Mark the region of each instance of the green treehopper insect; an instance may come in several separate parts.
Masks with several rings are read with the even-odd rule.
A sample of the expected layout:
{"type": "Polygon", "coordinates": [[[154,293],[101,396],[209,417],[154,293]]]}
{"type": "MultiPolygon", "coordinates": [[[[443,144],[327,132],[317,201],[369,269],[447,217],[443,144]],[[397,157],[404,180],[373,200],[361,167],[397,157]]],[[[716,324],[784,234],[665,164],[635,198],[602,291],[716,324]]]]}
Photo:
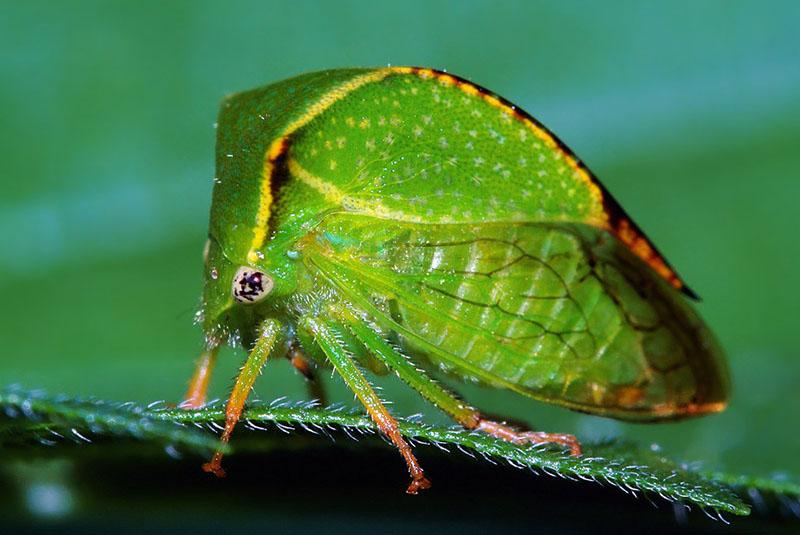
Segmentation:
{"type": "MultiPolygon", "coordinates": [[[[268,357],[286,356],[307,375],[317,366],[331,366],[355,394],[381,430],[400,449],[411,475],[410,494],[430,484],[364,370],[392,372],[463,426],[518,443],[557,443],[580,455],[580,445],[572,435],[529,432],[487,418],[430,377],[436,371],[592,414],[637,421],[677,419],[724,409],[730,385],[720,346],[684,297],[694,295],[596,178],[561,142],[532,117],[491,92],[455,76],[425,68],[393,67],[374,69],[342,69],[307,74],[226,98],[219,114],[216,155],[217,177],[213,192],[201,313],[206,345],[184,401],[185,407],[201,407],[219,346],[241,342],[250,352],[229,398],[222,441],[228,441],[259,371],[268,357]]],[[[219,453],[203,468],[218,475],[224,474],[219,453]]]]}

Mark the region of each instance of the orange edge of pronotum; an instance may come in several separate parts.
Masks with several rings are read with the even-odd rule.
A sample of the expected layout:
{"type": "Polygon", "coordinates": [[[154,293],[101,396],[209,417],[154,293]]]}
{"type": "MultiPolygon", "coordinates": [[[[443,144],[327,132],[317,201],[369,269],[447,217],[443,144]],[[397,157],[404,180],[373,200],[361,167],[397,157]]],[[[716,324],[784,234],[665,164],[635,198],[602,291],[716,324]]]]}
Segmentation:
{"type": "Polygon", "coordinates": [[[559,151],[567,165],[573,170],[589,189],[593,198],[603,209],[602,219],[591,223],[610,232],[671,285],[692,297],[698,297],[685,284],[675,271],[647,237],[635,224],[595,176],[560,140],[538,121],[503,98],[479,86],[461,78],[447,73],[427,68],[409,67],[393,67],[394,73],[413,74],[425,79],[438,79],[442,84],[455,86],[468,95],[480,97],[488,104],[507,113],[521,122],[540,140],[550,148],[559,151]]]}

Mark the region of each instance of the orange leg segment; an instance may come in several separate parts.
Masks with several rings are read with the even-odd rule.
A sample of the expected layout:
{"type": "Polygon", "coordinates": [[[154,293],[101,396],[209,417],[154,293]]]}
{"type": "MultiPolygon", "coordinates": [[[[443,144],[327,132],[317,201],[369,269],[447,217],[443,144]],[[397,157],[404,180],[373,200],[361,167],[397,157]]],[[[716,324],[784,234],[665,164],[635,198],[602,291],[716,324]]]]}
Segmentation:
{"type": "MultiPolygon", "coordinates": [[[[226,409],[226,422],[221,438],[222,443],[228,442],[235,426],[241,415],[246,400],[269,355],[277,344],[280,332],[280,324],[273,320],[266,320],[262,325],[262,332],[241,370],[228,401],[226,409]]],[[[203,465],[203,470],[214,474],[219,477],[225,477],[225,471],[221,468],[222,452],[217,450],[211,461],[203,465]]]]}
{"type": "Polygon", "coordinates": [[[180,408],[189,409],[198,409],[202,407],[205,402],[211,374],[215,365],[217,356],[219,350],[219,346],[206,349],[202,352],[196,366],[195,371],[190,381],[188,389],[184,397],[184,401],[180,404],[180,408]]]}
{"type": "Polygon", "coordinates": [[[322,384],[316,375],[311,364],[302,352],[297,348],[293,348],[287,355],[293,367],[305,377],[308,388],[308,393],[311,399],[315,399],[323,406],[327,405],[327,398],[322,384]]]}
{"type": "Polygon", "coordinates": [[[345,324],[351,331],[371,352],[375,357],[397,373],[399,377],[467,429],[477,429],[496,437],[516,444],[535,443],[556,443],[568,446],[574,455],[579,455],[581,451],[580,445],[573,435],[532,432],[520,432],[510,426],[483,418],[477,410],[458,398],[434,381],[391,346],[377,333],[357,318],[353,312],[343,307],[332,309],[332,315],[341,317],[345,324]]]}
{"type": "Polygon", "coordinates": [[[568,447],[572,455],[577,456],[581,455],[581,445],[575,436],[567,434],[561,434],[527,431],[519,431],[508,425],[494,421],[481,419],[475,428],[497,438],[516,444],[530,444],[553,443],[559,444],[568,447]]]}
{"type": "Polygon", "coordinates": [[[323,351],[337,372],[342,378],[350,389],[354,392],[382,433],[389,438],[399,451],[406,463],[412,480],[408,487],[406,492],[410,494],[416,494],[422,489],[430,488],[430,483],[409,445],[401,435],[397,422],[388,411],[373,388],[358,368],[346,350],[340,343],[332,330],[326,325],[313,318],[307,318],[306,323],[307,328],[314,336],[318,345],[323,351]]]}
{"type": "Polygon", "coordinates": [[[383,404],[378,399],[378,404],[373,406],[368,405],[369,402],[359,396],[359,398],[366,407],[368,412],[379,428],[392,442],[398,449],[405,461],[412,479],[406,491],[409,494],[415,495],[421,490],[430,488],[431,484],[429,480],[425,477],[424,472],[413,452],[411,448],[402,436],[399,430],[397,422],[391,415],[383,404]]]}

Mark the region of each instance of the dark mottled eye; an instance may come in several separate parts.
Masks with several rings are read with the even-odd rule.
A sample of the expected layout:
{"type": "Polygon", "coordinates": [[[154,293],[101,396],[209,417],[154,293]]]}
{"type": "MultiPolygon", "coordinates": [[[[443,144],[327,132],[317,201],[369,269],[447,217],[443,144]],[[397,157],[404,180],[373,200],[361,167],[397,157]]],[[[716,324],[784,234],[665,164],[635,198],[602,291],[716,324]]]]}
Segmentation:
{"type": "Polygon", "coordinates": [[[260,271],[247,267],[242,266],[237,270],[232,282],[232,295],[236,301],[246,304],[252,304],[258,302],[269,294],[274,286],[274,282],[272,278],[260,271]]]}

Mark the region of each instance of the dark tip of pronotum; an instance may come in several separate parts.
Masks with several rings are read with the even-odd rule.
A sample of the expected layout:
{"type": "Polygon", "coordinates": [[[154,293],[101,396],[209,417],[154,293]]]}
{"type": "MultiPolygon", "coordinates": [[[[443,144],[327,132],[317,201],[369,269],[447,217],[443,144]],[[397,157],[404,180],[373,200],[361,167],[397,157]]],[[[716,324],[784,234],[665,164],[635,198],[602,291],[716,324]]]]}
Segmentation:
{"type": "Polygon", "coordinates": [[[701,302],[702,302],[702,298],[693,290],[689,287],[685,285],[684,284],[681,288],[681,292],[688,297],[696,301],[701,302]]]}

